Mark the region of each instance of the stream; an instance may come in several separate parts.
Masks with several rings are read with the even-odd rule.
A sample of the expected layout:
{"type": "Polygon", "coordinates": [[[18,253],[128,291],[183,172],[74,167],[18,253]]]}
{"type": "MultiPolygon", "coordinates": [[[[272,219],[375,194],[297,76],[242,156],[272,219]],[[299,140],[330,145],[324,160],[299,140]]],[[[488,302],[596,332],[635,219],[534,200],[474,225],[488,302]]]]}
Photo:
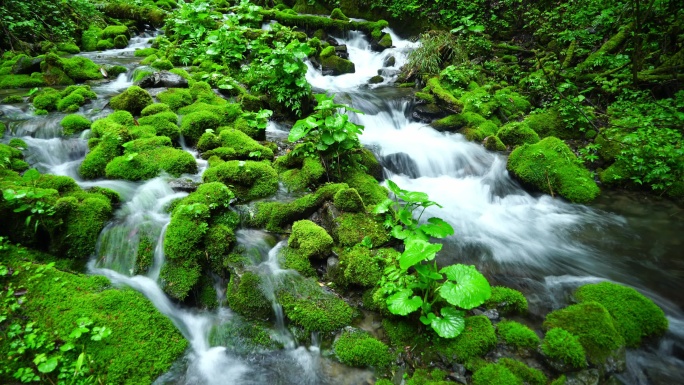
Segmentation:
{"type": "MultiPolygon", "coordinates": [[[[397,70],[417,43],[406,41],[389,31],[396,46],[381,53],[373,52],[363,34],[353,31],[337,40],[348,47],[349,57],[356,65],[356,74],[324,76],[310,65],[307,79],[317,92],[336,93],[338,100],[364,112],[351,118],[366,128],[360,140],[376,154],[385,168],[385,176],[407,190],[425,192],[443,208],[430,207],[429,215],[441,217],[453,225],[456,235],[446,239],[440,256],[442,263],[474,263],[493,283],[509,286],[524,292],[530,303],[530,312],[540,323],[547,312],[570,304],[570,294],[577,286],[609,279],[635,288],[662,306],[671,324],[667,335],[657,342],[627,353],[627,370],[616,377],[626,384],[678,384],[684,376],[684,238],[684,211],[668,201],[607,192],[591,205],[575,205],[550,196],[529,194],[507,175],[505,156],[485,150],[480,144],[469,142],[460,134],[441,133],[424,124],[412,121],[410,91],[391,87],[397,70]],[[380,70],[385,82],[370,86],[366,82],[380,70]],[[389,55],[397,60],[394,68],[382,68],[389,55]]],[[[176,325],[191,345],[186,354],[154,384],[350,384],[372,383],[373,372],[344,366],[323,355],[315,334],[304,345],[284,327],[280,305],[272,299],[276,321],[270,329],[271,337],[285,348],[269,351],[245,349],[238,339],[209,338],[214,329],[246,322],[224,305],[214,312],[184,308],[170,301],[156,282],[164,262],[163,237],[171,216],[164,211],[170,201],[187,194],[173,191],[165,175],[143,182],[105,180],[83,181],[76,172],[87,151],[87,135],[63,137],[59,123],[65,114],[33,115],[27,105],[0,105],[13,131],[2,140],[20,137],[27,142],[26,160],[42,172],[73,177],[81,187],[102,186],[117,190],[125,202],[99,237],[97,254],[89,264],[89,272],[106,276],[116,285],[128,286],[142,293],[176,325]],[[143,227],[156,244],[152,266],[145,275],[135,275],[135,255],[143,227]]],[[[112,112],[106,106],[108,99],[132,85],[132,72],[139,64],[132,51],[148,46],[149,34],[131,39],[128,48],[83,54],[97,63],[124,65],[129,71],[112,80],[91,85],[98,98],[77,112],[93,120],[112,112]]],[[[243,229],[237,232],[238,242],[252,255],[253,269],[270,282],[296,273],[279,268],[276,255],[285,242],[261,230],[243,229]]],[[[207,165],[192,148],[183,148],[198,159],[199,174],[183,176],[198,181],[207,165]]],[[[287,134],[272,123],[266,132],[270,140],[287,134]]],[[[218,296],[225,294],[225,282],[217,281],[218,296]]]]}

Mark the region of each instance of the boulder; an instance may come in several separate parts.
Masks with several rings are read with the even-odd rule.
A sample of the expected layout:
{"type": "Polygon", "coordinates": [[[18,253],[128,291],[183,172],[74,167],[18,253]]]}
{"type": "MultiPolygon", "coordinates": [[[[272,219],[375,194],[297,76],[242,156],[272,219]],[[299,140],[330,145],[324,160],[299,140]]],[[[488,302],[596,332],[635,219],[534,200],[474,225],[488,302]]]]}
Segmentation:
{"type": "Polygon", "coordinates": [[[188,80],[179,75],[175,74],[168,71],[160,71],[143,77],[138,83],[138,85],[143,88],[157,88],[161,87],[174,88],[188,88],[188,80]]]}

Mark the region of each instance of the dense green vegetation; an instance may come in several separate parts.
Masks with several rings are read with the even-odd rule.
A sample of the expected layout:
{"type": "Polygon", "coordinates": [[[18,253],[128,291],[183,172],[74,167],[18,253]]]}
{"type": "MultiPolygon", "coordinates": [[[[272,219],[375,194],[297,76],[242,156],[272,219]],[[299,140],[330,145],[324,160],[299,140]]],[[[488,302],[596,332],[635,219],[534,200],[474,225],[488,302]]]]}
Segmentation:
{"type": "MultiPolygon", "coordinates": [[[[209,336],[217,344],[235,343],[253,351],[283,347],[269,333],[274,301],[281,305],[287,328],[302,342],[321,337],[324,354],[349,366],[372,367],[384,385],[396,372],[405,372],[405,384],[453,384],[446,371],[462,364],[464,382],[486,385],[563,383],[564,374],[599,368],[603,380],[624,368],[625,347],[638,348],[645,339],[661,337],[669,326],[663,310],[636,290],[608,282],[582,286],[575,291],[569,306],[529,318],[527,300],[521,292],[491,283],[474,265],[443,264],[441,239],[457,235],[451,225],[438,217],[423,218],[426,209],[442,207],[422,192],[404,190],[390,179],[381,187],[382,166],[358,140],[365,128],[353,122],[349,113],[362,113],[327,94],[314,94],[306,78],[308,60],[334,76],[357,70],[329,37],[355,29],[365,34],[374,50],[381,51],[394,44],[384,27],[396,25],[399,33],[419,37],[422,45],[410,54],[399,78],[437,131],[458,132],[492,151],[509,152],[507,170],[527,188],[578,203],[589,203],[605,188],[626,188],[684,199],[684,76],[684,12],[676,1],[576,0],[563,2],[517,0],[460,2],[452,0],[315,1],[134,0],[53,2],[8,0],[0,3],[0,89],[14,90],[1,103],[25,104],[34,115],[56,115],[64,136],[76,137],[88,129],[88,150],[77,171],[83,180],[114,179],[143,182],[162,174],[174,178],[199,172],[197,161],[182,145],[194,147],[209,165],[192,192],[166,205],[170,219],[162,242],[166,261],[159,274],[159,285],[174,302],[209,310],[226,304],[246,322],[243,326],[220,325],[209,336]],[[77,53],[126,47],[133,36],[148,28],[163,28],[165,33],[133,53],[141,65],[132,76],[137,81],[158,70],[168,70],[188,83],[155,93],[135,84],[109,99],[110,114],[82,115],[99,98],[90,86],[128,69],[99,64],[77,53]],[[264,275],[257,259],[237,243],[238,230],[260,228],[288,241],[277,259],[284,270],[276,281],[264,275]],[[287,142],[268,142],[265,131],[269,119],[291,125],[287,142]],[[382,328],[372,334],[358,328],[367,313],[382,318],[382,328]],[[276,21],[268,31],[260,26],[268,20],[276,21]],[[216,291],[213,281],[228,283],[216,291]]],[[[177,361],[188,344],[174,325],[137,291],[113,288],[107,278],[82,275],[85,263],[95,254],[98,236],[122,202],[118,193],[102,187],[81,188],[73,178],[41,174],[24,158],[25,142],[15,137],[0,146],[0,362],[0,382],[150,384],[177,361]]],[[[153,240],[143,227],[140,231],[133,273],[144,274],[152,267],[153,240]]]]}

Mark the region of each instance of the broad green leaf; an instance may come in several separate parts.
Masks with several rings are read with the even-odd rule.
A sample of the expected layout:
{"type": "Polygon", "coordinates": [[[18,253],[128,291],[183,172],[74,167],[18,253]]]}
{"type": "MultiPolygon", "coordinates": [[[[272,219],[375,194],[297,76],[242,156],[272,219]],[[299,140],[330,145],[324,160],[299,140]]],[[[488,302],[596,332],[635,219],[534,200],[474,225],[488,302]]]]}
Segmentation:
{"type": "Polygon", "coordinates": [[[322,142],[328,146],[329,146],[335,143],[335,140],[331,134],[327,132],[324,132],[321,136],[321,138],[322,142]]]}
{"type": "Polygon", "coordinates": [[[391,235],[395,238],[400,240],[405,239],[410,235],[410,231],[406,229],[404,229],[404,227],[400,225],[397,225],[392,228],[391,235]]]}
{"type": "Polygon", "coordinates": [[[427,223],[420,226],[420,230],[429,235],[436,238],[443,238],[454,234],[454,230],[452,226],[448,223],[440,218],[433,217],[428,219],[427,223]]]}
{"type": "Polygon", "coordinates": [[[440,270],[448,279],[439,289],[441,296],[451,304],[466,309],[471,309],[484,303],[491,295],[491,288],[489,283],[485,277],[472,265],[466,265],[458,264],[448,266],[440,270]]]}
{"type": "Polygon", "coordinates": [[[347,133],[346,133],[343,131],[335,131],[333,134],[335,141],[340,142],[344,141],[347,137],[347,133]]]}
{"type": "Polygon", "coordinates": [[[413,224],[413,219],[412,212],[411,212],[407,210],[403,209],[399,211],[398,215],[398,219],[404,224],[408,226],[409,225],[413,224]]]}
{"type": "Polygon", "coordinates": [[[437,317],[432,320],[431,326],[438,335],[443,338],[454,338],[461,334],[465,328],[464,312],[450,307],[440,309],[441,317],[437,317]]]}
{"type": "Polygon", "coordinates": [[[405,289],[387,298],[386,302],[391,313],[399,315],[407,315],[417,310],[421,307],[422,303],[422,299],[418,296],[412,296],[414,292],[410,289],[405,289]]]}
{"type": "Polygon", "coordinates": [[[425,325],[430,325],[432,322],[436,317],[437,316],[433,313],[431,312],[426,315],[428,316],[422,316],[418,319],[425,325]]]}
{"type": "Polygon", "coordinates": [[[60,347],[60,351],[64,352],[67,351],[71,350],[76,347],[75,346],[74,344],[70,342],[67,342],[60,347]]]}
{"type": "Polygon", "coordinates": [[[78,356],[75,367],[75,371],[76,373],[80,372],[85,359],[85,352],[83,352],[78,356]]]}
{"type": "Polygon", "coordinates": [[[391,192],[398,196],[401,194],[405,193],[406,191],[399,188],[397,184],[390,180],[387,180],[388,187],[391,192]]]}
{"type": "Polygon", "coordinates": [[[402,198],[408,202],[424,202],[429,201],[429,197],[426,193],[420,192],[408,192],[404,195],[406,197],[402,198]]]}
{"type": "Polygon", "coordinates": [[[394,202],[394,201],[388,198],[387,197],[384,201],[379,204],[374,208],[373,213],[378,214],[384,213],[388,211],[391,206],[394,202]]]}
{"type": "Polygon", "coordinates": [[[432,260],[438,251],[442,248],[442,244],[432,244],[423,240],[414,240],[406,245],[406,249],[402,254],[399,259],[401,269],[405,271],[412,266],[417,264],[425,260],[432,260]]]}
{"type": "Polygon", "coordinates": [[[443,279],[443,276],[433,269],[432,265],[426,265],[418,264],[420,265],[415,265],[414,267],[418,274],[426,278],[428,278],[434,280],[439,280],[443,279]]]}
{"type": "Polygon", "coordinates": [[[314,128],[318,127],[315,118],[311,117],[305,118],[307,119],[298,120],[292,128],[288,136],[288,141],[293,142],[299,140],[305,136],[314,128]]]}
{"type": "Polygon", "coordinates": [[[57,357],[51,357],[51,358],[44,362],[39,365],[38,366],[38,371],[42,373],[49,373],[56,369],[57,366],[59,362],[57,357]]]}

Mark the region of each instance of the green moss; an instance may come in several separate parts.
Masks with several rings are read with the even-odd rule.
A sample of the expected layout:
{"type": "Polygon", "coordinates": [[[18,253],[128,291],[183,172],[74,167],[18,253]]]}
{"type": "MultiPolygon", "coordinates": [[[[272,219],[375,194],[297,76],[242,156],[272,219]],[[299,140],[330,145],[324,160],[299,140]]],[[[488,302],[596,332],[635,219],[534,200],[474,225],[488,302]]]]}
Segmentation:
{"type": "Polygon", "coordinates": [[[661,336],[668,330],[668,321],[663,311],[655,303],[632,288],[609,282],[601,282],[603,283],[584,285],[575,292],[575,296],[580,302],[595,301],[604,306],[610,313],[614,320],[618,331],[624,338],[628,347],[638,347],[641,343],[642,338],[652,336],[661,336]]]}
{"type": "Polygon", "coordinates": [[[79,174],[86,179],[93,179],[104,176],[107,163],[122,153],[122,147],[123,141],[118,137],[108,135],[86,154],[86,155],[83,161],[79,167],[79,174]]]}
{"type": "Polygon", "coordinates": [[[126,67],[119,65],[113,65],[111,66],[107,66],[106,70],[110,78],[114,78],[118,77],[118,75],[127,73],[128,69],[126,67]]]}
{"type": "Polygon", "coordinates": [[[411,378],[406,381],[406,385],[450,385],[454,383],[445,379],[448,373],[444,371],[439,369],[434,369],[430,371],[426,369],[416,369],[411,378]]]}
{"type": "Polygon", "coordinates": [[[571,139],[577,137],[577,133],[569,126],[564,124],[560,115],[557,110],[553,109],[529,115],[525,118],[524,122],[542,138],[550,136],[554,136],[563,139],[571,139]]]}
{"type": "Polygon", "coordinates": [[[74,259],[87,260],[90,256],[94,254],[98,236],[111,217],[113,212],[110,199],[104,195],[97,193],[89,193],[81,191],[71,192],[69,196],[76,198],[75,204],[71,205],[63,217],[64,226],[63,230],[56,234],[53,243],[53,247],[59,255],[74,259]]]}
{"type": "Polygon", "coordinates": [[[489,136],[485,138],[484,143],[485,148],[491,151],[504,151],[506,150],[506,146],[501,140],[498,136],[489,136]]]}
{"type": "Polygon", "coordinates": [[[109,38],[114,38],[119,35],[123,35],[130,38],[130,33],[127,26],[122,25],[109,25],[101,32],[100,37],[104,39],[109,38]]]}
{"type": "Polygon", "coordinates": [[[85,130],[90,129],[91,124],[90,120],[80,115],[72,114],[74,115],[67,115],[61,120],[60,124],[63,128],[65,135],[71,135],[85,130]]]}
{"type": "Polygon", "coordinates": [[[134,56],[137,57],[143,57],[143,58],[157,53],[157,49],[155,48],[150,47],[146,48],[136,48],[134,52],[134,56]]]}
{"type": "Polygon", "coordinates": [[[352,170],[343,175],[342,180],[351,187],[356,189],[365,204],[370,206],[375,205],[385,200],[388,195],[388,190],[384,187],[379,185],[378,181],[372,176],[358,170],[352,170]]]}
{"type": "Polygon", "coordinates": [[[338,359],[346,365],[357,367],[372,367],[383,368],[387,366],[391,363],[393,358],[389,351],[387,345],[369,335],[366,331],[354,330],[350,331],[346,330],[334,341],[333,349],[338,359]]]}
{"type": "Polygon", "coordinates": [[[213,92],[211,86],[206,82],[202,81],[198,81],[190,86],[189,91],[192,97],[193,101],[199,101],[211,104],[217,96],[213,92]]]}
{"type": "Polygon", "coordinates": [[[317,277],[316,271],[313,267],[309,258],[305,254],[304,252],[298,249],[288,248],[287,247],[280,257],[280,262],[283,268],[294,270],[303,276],[308,277],[317,277]]]}
{"type": "Polygon", "coordinates": [[[100,29],[93,25],[91,25],[88,30],[83,31],[81,39],[81,45],[84,51],[88,51],[88,52],[97,50],[97,45],[101,31],[100,29]]]}
{"type": "Polygon", "coordinates": [[[386,244],[390,239],[389,235],[381,222],[375,219],[372,215],[364,213],[344,213],[335,219],[334,237],[339,245],[345,247],[350,247],[362,242],[365,237],[369,237],[373,246],[380,246],[386,244]]]}
{"type": "Polygon", "coordinates": [[[29,75],[18,75],[12,74],[4,75],[0,75],[0,89],[26,88],[41,87],[46,85],[46,82],[42,74],[38,73],[36,73],[29,75]]]}
{"type": "Polygon", "coordinates": [[[324,202],[332,200],[336,192],[344,188],[349,187],[345,184],[329,184],[319,188],[315,193],[306,195],[291,202],[286,203],[280,202],[270,202],[258,203],[256,206],[256,214],[248,220],[251,226],[267,228],[267,230],[276,232],[281,231],[288,224],[300,219],[306,218],[313,214],[316,210],[322,206],[324,202]]]}
{"type": "Polygon", "coordinates": [[[166,136],[173,140],[179,139],[180,133],[180,129],[176,123],[178,119],[177,115],[170,111],[167,111],[143,117],[137,120],[140,125],[148,125],[154,128],[155,135],[166,136]]]}
{"type": "Polygon", "coordinates": [[[183,107],[187,106],[193,103],[192,95],[188,89],[180,88],[171,88],[167,90],[160,93],[156,96],[162,103],[166,104],[174,111],[176,111],[183,107]]]}
{"type": "Polygon", "coordinates": [[[60,93],[54,89],[50,88],[45,88],[36,95],[33,100],[33,106],[37,109],[41,109],[49,111],[54,111],[57,107],[57,103],[60,98],[60,93]]]}
{"type": "Polygon", "coordinates": [[[137,86],[131,86],[124,92],[114,97],[110,101],[110,106],[115,110],[125,110],[135,115],[139,115],[144,108],[153,103],[152,97],[150,95],[147,91],[137,86]]]}
{"type": "Polygon", "coordinates": [[[514,375],[506,366],[498,364],[488,364],[475,372],[473,375],[472,380],[473,385],[523,385],[523,381],[514,375]]]}
{"type": "Polygon", "coordinates": [[[35,320],[34,328],[39,328],[54,336],[55,340],[65,339],[74,328],[79,318],[86,317],[93,321],[93,325],[106,327],[112,331],[112,335],[102,342],[86,341],[87,351],[91,357],[94,370],[106,383],[123,384],[150,383],[170,369],[172,364],[181,356],[187,346],[187,342],[169,319],[160,313],[142,294],[130,289],[112,289],[107,278],[63,272],[51,267],[44,267],[41,278],[28,281],[38,265],[32,265],[30,271],[19,261],[25,254],[12,250],[13,256],[2,257],[18,274],[11,279],[15,282],[15,287],[25,285],[30,288],[22,305],[22,312],[31,320],[35,320]]]}
{"type": "Polygon", "coordinates": [[[414,96],[415,96],[416,99],[421,100],[429,104],[434,104],[435,102],[435,98],[430,93],[424,92],[416,92],[414,96]]]}
{"type": "Polygon", "coordinates": [[[127,37],[124,35],[119,35],[114,38],[114,39],[113,43],[115,48],[122,49],[127,47],[129,42],[127,37]]]}
{"type": "Polygon", "coordinates": [[[524,97],[516,92],[511,90],[511,88],[504,88],[496,91],[492,97],[498,106],[498,109],[501,114],[508,119],[521,116],[529,112],[531,105],[524,97]]]}
{"type": "Polygon", "coordinates": [[[217,115],[209,111],[196,111],[183,116],[180,128],[185,139],[190,143],[196,143],[204,132],[208,129],[217,129],[221,123],[220,117],[217,115]]]}
{"type": "MultiPolygon", "coordinates": [[[[338,75],[351,73],[355,73],[355,65],[352,61],[339,57],[335,55],[331,55],[326,57],[321,56],[320,61],[324,71],[330,71],[332,75],[338,75]]],[[[322,56],[326,51],[327,48],[322,51],[322,56]]]]}
{"type": "Polygon", "coordinates": [[[57,110],[64,112],[73,112],[78,111],[81,105],[85,104],[86,100],[83,96],[77,93],[73,93],[61,99],[57,104],[57,110]]]}
{"type": "MultiPolygon", "coordinates": [[[[211,104],[199,101],[180,109],[177,112],[182,115],[188,115],[195,112],[210,112],[214,114],[219,118],[221,125],[229,125],[237,120],[242,113],[242,111],[239,104],[231,103],[211,104]]],[[[219,100],[224,100],[219,98],[219,100]]]]}
{"type": "Polygon", "coordinates": [[[278,180],[276,172],[268,163],[251,161],[230,161],[213,166],[206,170],[202,178],[206,182],[218,181],[232,187],[237,197],[244,201],[267,197],[274,194],[278,188],[278,180]]]}
{"type": "Polygon", "coordinates": [[[612,355],[614,351],[624,346],[625,342],[623,338],[616,329],[614,322],[608,311],[600,304],[596,302],[586,302],[567,307],[548,314],[544,323],[544,327],[548,329],[560,327],[579,337],[579,339],[586,352],[590,362],[594,364],[599,364],[612,355]]]}
{"type": "Polygon", "coordinates": [[[298,278],[290,287],[281,289],[277,294],[278,302],[282,304],[285,315],[289,318],[292,323],[301,327],[308,332],[317,331],[327,333],[340,329],[350,324],[353,314],[352,308],[343,300],[331,293],[324,291],[315,280],[308,278],[298,278]]]}
{"type": "Polygon", "coordinates": [[[434,95],[438,105],[443,108],[454,113],[459,113],[463,111],[463,103],[455,97],[441,85],[438,77],[434,77],[429,80],[427,84],[427,89],[434,95]]]}
{"type": "Polygon", "coordinates": [[[405,320],[397,318],[392,318],[384,317],[382,321],[383,328],[390,342],[393,347],[401,347],[417,345],[422,338],[419,332],[414,325],[405,320]]]}
{"type": "Polygon", "coordinates": [[[341,8],[334,8],[330,14],[330,18],[336,20],[349,21],[349,18],[339,9],[341,8]]]}
{"type": "Polygon", "coordinates": [[[523,122],[511,122],[500,128],[497,135],[503,143],[514,146],[517,145],[521,145],[526,143],[533,144],[539,142],[539,137],[535,131],[534,131],[523,122]]]}
{"type": "Polygon", "coordinates": [[[386,33],[383,33],[377,44],[381,47],[387,49],[387,48],[391,48],[393,46],[393,42],[390,34],[386,33]]]}
{"type": "Polygon", "coordinates": [[[306,257],[326,258],[330,254],[333,244],[333,239],[323,228],[308,220],[301,220],[294,223],[292,227],[292,232],[288,240],[288,246],[298,250],[306,257]]]}
{"type": "Polygon", "coordinates": [[[300,191],[318,185],[325,174],[325,169],[318,159],[302,156],[295,155],[296,151],[292,151],[287,154],[276,159],[274,166],[280,176],[280,179],[286,187],[292,191],[300,191]]]}
{"type": "Polygon", "coordinates": [[[16,149],[21,150],[27,149],[28,147],[25,141],[19,138],[12,138],[8,143],[7,145],[16,149]]]}
{"type": "Polygon", "coordinates": [[[160,58],[155,54],[153,54],[146,57],[142,60],[140,64],[143,65],[150,65],[154,62],[160,58]]]}
{"type": "Polygon", "coordinates": [[[454,339],[446,339],[438,338],[430,349],[441,354],[450,359],[454,359],[459,362],[465,362],[473,358],[483,356],[496,346],[497,338],[493,327],[490,320],[484,316],[474,316],[466,318],[464,331],[454,339]]]}
{"type": "Polygon", "coordinates": [[[527,298],[520,292],[510,288],[499,286],[493,286],[491,292],[491,297],[483,305],[488,309],[497,309],[501,315],[524,314],[527,312],[528,306],[527,298]]]}
{"type": "Polygon", "coordinates": [[[151,71],[149,67],[138,67],[136,68],[135,68],[132,75],[132,79],[134,83],[140,82],[145,77],[154,73],[155,72],[151,71]]]}
{"type": "Polygon", "coordinates": [[[103,39],[96,42],[96,50],[101,51],[112,49],[114,48],[114,46],[113,39],[103,39]]]}
{"type": "Polygon", "coordinates": [[[578,337],[567,331],[561,328],[551,328],[546,334],[541,345],[541,351],[552,360],[576,369],[580,369],[586,367],[585,351],[578,337]]]}
{"type": "MultiPolygon", "coordinates": [[[[142,152],[136,153],[132,150],[127,154],[113,158],[106,166],[105,171],[107,178],[114,179],[122,179],[135,181],[140,180],[147,180],[155,177],[162,171],[166,172],[175,177],[185,173],[193,174],[197,172],[197,164],[193,156],[187,152],[182,150],[169,147],[160,147],[158,148],[137,150],[142,152]]],[[[159,138],[165,138],[170,146],[170,139],[167,137],[154,137],[152,138],[138,139],[134,142],[153,140],[159,138]]]]}
{"type": "Polygon", "coordinates": [[[382,276],[382,269],[379,263],[371,251],[367,248],[361,245],[357,245],[350,249],[339,252],[339,267],[342,271],[342,279],[338,279],[336,283],[343,285],[358,285],[364,287],[374,287],[380,280],[382,276]]]}
{"type": "Polygon", "coordinates": [[[237,313],[249,319],[266,319],[270,317],[273,311],[270,301],[266,298],[261,290],[261,278],[255,273],[248,271],[244,271],[240,276],[236,273],[231,274],[231,276],[226,293],[226,299],[229,307],[237,313]]]}
{"type": "Polygon", "coordinates": [[[4,98],[3,98],[1,102],[0,103],[7,104],[14,104],[21,103],[24,101],[24,97],[20,95],[10,95],[4,98]]]}
{"type": "Polygon", "coordinates": [[[550,385],[565,385],[567,379],[565,375],[562,375],[550,383],[550,385]]]}
{"type": "MultiPolygon", "coordinates": [[[[209,150],[202,154],[205,159],[215,155],[224,160],[246,160],[254,158],[263,159],[273,159],[273,153],[271,149],[260,144],[241,131],[229,128],[225,128],[220,131],[219,138],[220,147],[209,150]],[[258,156],[253,156],[258,153],[258,156]]],[[[201,136],[205,138],[203,146],[211,145],[208,141],[212,138],[206,133],[201,136]]]]}
{"type": "Polygon", "coordinates": [[[497,330],[503,341],[508,344],[517,348],[528,349],[535,349],[539,344],[540,340],[536,333],[528,327],[515,321],[503,321],[497,324],[497,330]]]}
{"type": "Polygon", "coordinates": [[[155,103],[146,107],[142,110],[140,115],[143,117],[157,114],[163,112],[171,111],[171,109],[168,104],[162,103],[155,103]]]}
{"type": "Polygon", "coordinates": [[[88,58],[80,56],[73,56],[75,57],[61,59],[61,67],[70,78],[77,82],[82,82],[88,80],[98,80],[104,78],[100,70],[100,66],[88,58]]]}
{"type": "Polygon", "coordinates": [[[498,365],[502,365],[509,370],[518,378],[523,381],[523,383],[531,385],[547,385],[548,380],[545,374],[539,370],[530,367],[522,362],[509,358],[502,358],[498,361],[498,365]]]}
{"type": "Polygon", "coordinates": [[[563,141],[554,137],[548,137],[535,144],[526,144],[515,149],[509,157],[507,167],[518,179],[531,186],[545,192],[549,192],[549,184],[555,194],[560,195],[573,202],[584,203],[591,201],[601,192],[588,171],[579,165],[574,154],[563,141]]]}
{"type": "Polygon", "coordinates": [[[334,197],[334,203],[337,208],[342,211],[347,212],[353,213],[360,212],[365,212],[365,207],[361,198],[357,190],[353,188],[344,189],[337,192],[334,197]]]}
{"type": "Polygon", "coordinates": [[[170,60],[166,59],[158,59],[151,63],[150,66],[158,70],[169,70],[174,68],[174,67],[170,60]]]}

